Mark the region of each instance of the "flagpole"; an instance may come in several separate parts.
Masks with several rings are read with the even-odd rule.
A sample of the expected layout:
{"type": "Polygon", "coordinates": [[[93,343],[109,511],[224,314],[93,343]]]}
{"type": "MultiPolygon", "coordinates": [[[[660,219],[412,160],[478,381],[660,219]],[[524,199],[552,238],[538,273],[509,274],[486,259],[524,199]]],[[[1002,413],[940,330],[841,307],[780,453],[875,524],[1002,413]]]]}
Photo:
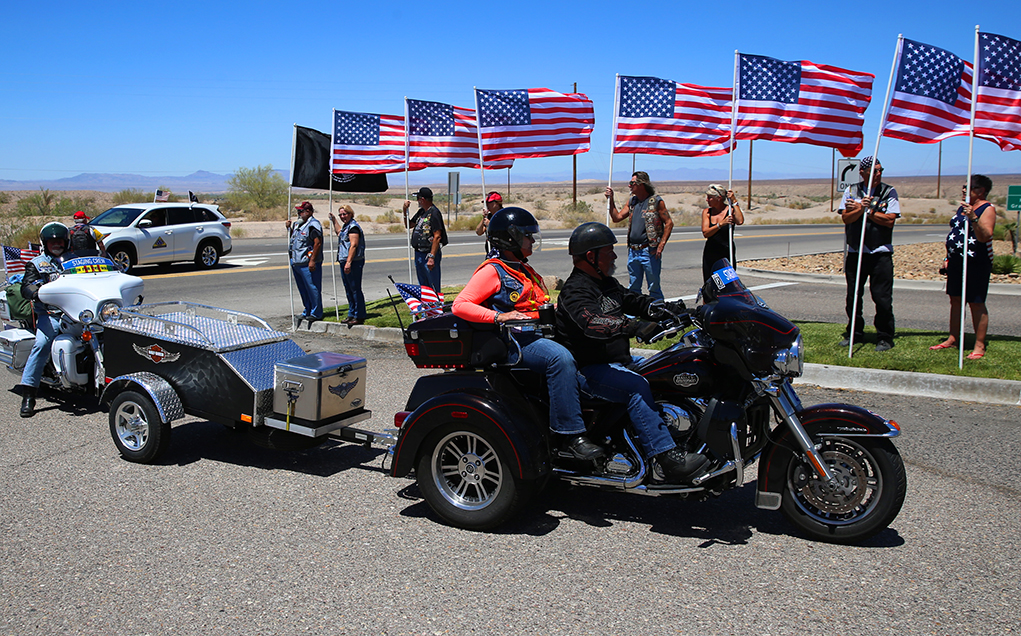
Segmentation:
{"type": "MultiPolygon", "coordinates": [[[[473,90],[475,102],[476,124],[479,152],[479,160],[482,188],[483,217],[485,217],[487,209],[486,206],[486,194],[485,173],[483,153],[482,130],[481,119],[479,115],[478,92],[477,87],[473,85],[473,90]]],[[[448,191],[448,197],[451,195],[448,191]]]]}
{"type": "MultiPolygon", "coordinates": [[[[408,99],[405,95],[404,111],[405,119],[405,200],[410,202],[409,172],[410,168],[410,123],[408,103],[408,99]]],[[[409,216],[406,222],[406,232],[408,259],[409,275],[409,280],[413,281],[418,280],[414,277],[413,270],[413,259],[411,241],[410,206],[409,207],[409,216]]]]}
{"type": "MultiPolygon", "coordinates": [[[[735,49],[734,77],[732,87],[732,114],[730,136],[728,190],[732,190],[734,148],[738,109],[739,83],[740,79],[739,72],[739,64],[740,58],[739,51],[735,49]]],[[[733,223],[731,223],[729,234],[729,259],[732,267],[734,265],[734,243],[733,239],[734,231],[733,223]]],[[[751,178],[751,147],[750,145],[749,168],[749,182],[751,178]]]]}
{"type": "MultiPolygon", "coordinates": [[[[871,167],[865,196],[871,196],[875,172],[875,167],[878,163],[878,152],[883,129],[885,125],[889,107],[893,78],[901,51],[903,36],[899,34],[890,73],[886,95],[884,101],[883,111],[872,158],[873,162],[871,167]]],[[[863,211],[862,222],[862,229],[859,244],[852,309],[849,321],[850,326],[848,337],[848,357],[853,358],[853,351],[857,312],[859,297],[859,288],[863,256],[865,232],[867,219],[867,214],[863,211]]]]}
{"type": "MultiPolygon", "coordinates": [[[[294,163],[296,146],[296,132],[297,124],[294,123],[292,129],[292,144],[290,170],[291,177],[289,181],[288,188],[287,221],[291,221],[292,199],[292,188],[289,182],[293,182],[295,167],[294,163]]],[[[288,287],[289,291],[290,307],[290,312],[292,319],[292,332],[296,331],[296,325],[293,318],[294,314],[293,283],[293,277],[291,272],[290,255],[290,234],[288,231],[286,254],[288,287]]]]}
{"type": "MultiPolygon", "coordinates": [[[[330,221],[328,231],[330,238],[331,269],[331,273],[333,285],[335,310],[335,317],[339,322],[339,300],[337,292],[336,277],[336,252],[334,246],[333,236],[334,232],[332,221],[330,221]]],[[[329,217],[333,212],[333,180],[332,158],[328,162],[329,194],[329,202],[327,219],[329,222],[329,217]]],[[[331,123],[335,122],[335,116],[336,110],[333,108],[333,120],[331,123]]]]}
{"type": "MultiPolygon", "coordinates": [[[[965,188],[964,205],[970,205],[970,197],[973,155],[974,126],[977,104],[977,88],[980,64],[979,55],[979,25],[975,25],[975,35],[973,73],[969,133],[968,166],[968,173],[965,188]]],[[[970,221],[965,215],[964,224],[962,259],[961,288],[960,296],[961,300],[960,324],[958,345],[959,369],[963,369],[964,350],[965,346],[964,340],[966,309],[967,304],[966,297],[968,263],[967,259],[969,242],[970,221]]]]}
{"type": "MultiPolygon", "coordinates": [[[[617,132],[619,104],[620,82],[619,72],[616,76],[614,105],[613,118],[613,126],[611,136],[611,145],[609,167],[609,172],[607,188],[612,188],[612,181],[614,150],[615,136],[617,132]]],[[[610,210],[613,197],[609,197],[606,203],[606,225],[610,226],[610,210]]]]}

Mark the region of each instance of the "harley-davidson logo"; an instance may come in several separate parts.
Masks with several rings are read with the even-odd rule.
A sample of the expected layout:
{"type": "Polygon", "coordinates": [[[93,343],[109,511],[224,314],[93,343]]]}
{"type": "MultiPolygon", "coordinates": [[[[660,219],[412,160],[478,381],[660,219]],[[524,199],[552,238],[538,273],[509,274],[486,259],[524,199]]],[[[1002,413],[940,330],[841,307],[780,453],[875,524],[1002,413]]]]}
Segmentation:
{"type": "Polygon", "coordinates": [[[148,347],[141,347],[132,343],[133,350],[141,356],[150,359],[153,363],[174,362],[180,357],[180,353],[172,353],[167,351],[157,344],[153,344],[148,347]]]}
{"type": "Polygon", "coordinates": [[[343,383],[336,386],[329,386],[328,390],[339,397],[340,399],[344,399],[352,389],[356,387],[358,383],[358,377],[353,382],[343,383]]]}
{"type": "Polygon", "coordinates": [[[685,387],[690,387],[695,385],[700,381],[697,375],[693,373],[681,373],[675,375],[673,378],[673,383],[678,386],[685,387]]]}

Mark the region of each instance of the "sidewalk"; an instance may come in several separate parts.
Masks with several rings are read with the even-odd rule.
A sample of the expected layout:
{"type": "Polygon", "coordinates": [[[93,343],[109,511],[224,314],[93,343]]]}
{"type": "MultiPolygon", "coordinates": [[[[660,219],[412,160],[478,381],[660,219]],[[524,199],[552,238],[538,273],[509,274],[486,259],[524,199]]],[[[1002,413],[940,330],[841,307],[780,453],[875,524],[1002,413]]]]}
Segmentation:
{"type": "MultiPolygon", "coordinates": [[[[740,269],[741,275],[749,275],[766,277],[782,281],[801,282],[810,282],[822,284],[840,285],[846,287],[847,283],[843,276],[797,272],[785,272],[742,267],[740,269]]],[[[933,291],[942,292],[945,288],[945,282],[934,280],[920,280],[894,279],[894,289],[907,290],[933,291]]],[[[1016,296],[1021,296],[1021,285],[1005,283],[990,283],[988,293],[993,295],[1016,296]]]]}
{"type": "MultiPolygon", "coordinates": [[[[854,390],[998,404],[1021,405],[1021,381],[1015,381],[846,367],[806,363],[803,375],[794,384],[816,385],[825,388],[854,390]]],[[[311,331],[339,336],[358,337],[368,340],[403,344],[403,336],[399,328],[359,325],[348,329],[346,325],[321,321],[313,324],[311,331]]],[[[632,354],[648,357],[658,352],[653,350],[633,349],[632,354]]]]}

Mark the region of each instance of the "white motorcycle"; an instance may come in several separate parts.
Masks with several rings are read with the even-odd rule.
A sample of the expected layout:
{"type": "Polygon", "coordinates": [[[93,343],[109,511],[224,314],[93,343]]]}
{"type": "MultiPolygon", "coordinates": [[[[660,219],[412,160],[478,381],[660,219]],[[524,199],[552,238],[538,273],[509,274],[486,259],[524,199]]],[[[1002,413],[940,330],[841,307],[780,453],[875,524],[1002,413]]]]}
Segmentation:
{"type": "MultiPolygon", "coordinates": [[[[121,308],[141,303],[144,281],[140,278],[122,273],[111,260],[96,255],[65,260],[63,271],[58,278],[39,287],[38,299],[60,322],[58,335],[53,340],[50,358],[43,372],[42,384],[70,391],[100,395],[106,384],[103,351],[103,322],[118,315],[121,308]]],[[[19,326],[0,331],[0,362],[16,375],[21,375],[35,341],[35,333],[19,326]]]]}

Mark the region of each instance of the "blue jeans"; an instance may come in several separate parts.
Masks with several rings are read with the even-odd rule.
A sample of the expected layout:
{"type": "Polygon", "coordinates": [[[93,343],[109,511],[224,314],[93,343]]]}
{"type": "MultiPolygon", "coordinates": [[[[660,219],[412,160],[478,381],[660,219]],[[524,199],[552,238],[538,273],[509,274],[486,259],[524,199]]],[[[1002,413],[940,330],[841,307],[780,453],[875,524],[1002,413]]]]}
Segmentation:
{"type": "Polygon", "coordinates": [[[419,286],[427,286],[433,289],[438,295],[440,292],[440,268],[442,255],[439,251],[435,256],[433,269],[429,270],[427,264],[427,257],[429,253],[416,251],[415,254],[415,264],[418,281],[419,286]]]}
{"type": "Polygon", "coordinates": [[[291,267],[304,308],[302,317],[319,320],[323,319],[323,311],[321,291],[322,285],[322,266],[320,262],[314,271],[310,271],[307,263],[302,264],[292,263],[291,267]]]}
{"type": "Polygon", "coordinates": [[[49,359],[53,340],[58,335],[59,327],[59,321],[51,316],[47,315],[41,315],[35,314],[37,325],[35,342],[26,362],[21,381],[22,385],[38,388],[40,384],[42,374],[46,364],[49,359]]]}
{"type": "Polygon", "coordinates": [[[549,393],[550,415],[550,429],[556,433],[565,434],[583,434],[586,430],[581,414],[579,388],[579,379],[574,358],[566,348],[552,340],[533,334],[520,334],[515,336],[522,349],[522,364],[533,371],[545,374],[549,393]]]}
{"type": "Polygon", "coordinates": [[[648,283],[649,295],[658,300],[664,300],[665,296],[661,289],[660,279],[662,263],[662,258],[657,258],[650,253],[651,248],[647,247],[639,250],[633,249],[628,249],[628,261],[629,287],[630,291],[640,294],[642,293],[642,284],[643,274],[648,283]]]}
{"type": "Polygon", "coordinates": [[[341,263],[341,276],[349,306],[348,313],[348,318],[358,320],[365,320],[366,316],[366,309],[364,295],[362,291],[362,277],[365,260],[351,261],[350,273],[346,273],[344,267],[344,263],[341,263]]]}
{"type": "Polygon", "coordinates": [[[580,371],[585,380],[584,389],[595,396],[616,403],[627,404],[628,413],[647,459],[674,448],[676,445],[655,405],[650,386],[645,378],[618,363],[586,365],[580,371]]]}

